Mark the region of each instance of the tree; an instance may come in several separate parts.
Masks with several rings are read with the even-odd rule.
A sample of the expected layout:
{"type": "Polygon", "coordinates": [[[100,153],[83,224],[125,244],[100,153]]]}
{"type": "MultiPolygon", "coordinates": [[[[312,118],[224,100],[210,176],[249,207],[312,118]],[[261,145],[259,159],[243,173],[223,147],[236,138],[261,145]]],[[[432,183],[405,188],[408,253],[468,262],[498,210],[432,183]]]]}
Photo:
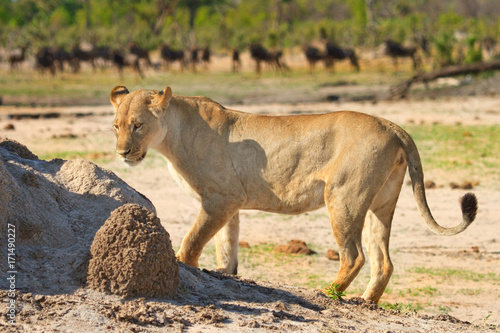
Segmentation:
{"type": "Polygon", "coordinates": [[[158,36],[160,33],[164,22],[167,16],[172,14],[174,8],[177,4],[179,0],[154,0],[146,4],[146,6],[144,2],[133,2],[133,8],[135,13],[142,19],[147,23],[153,35],[158,36]]]}
{"type": "Polygon", "coordinates": [[[194,45],[196,44],[195,31],[194,33],[195,25],[195,21],[197,13],[200,8],[206,6],[214,7],[227,6],[231,6],[237,1],[233,0],[179,0],[178,3],[180,7],[187,8],[189,15],[188,23],[189,25],[190,36],[191,44],[194,45]]]}

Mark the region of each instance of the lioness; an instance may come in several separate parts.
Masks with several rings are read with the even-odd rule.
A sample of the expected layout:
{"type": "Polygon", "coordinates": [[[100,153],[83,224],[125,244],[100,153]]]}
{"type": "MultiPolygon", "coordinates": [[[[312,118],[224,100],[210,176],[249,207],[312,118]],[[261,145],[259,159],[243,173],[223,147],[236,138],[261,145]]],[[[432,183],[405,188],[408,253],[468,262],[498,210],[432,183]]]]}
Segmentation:
{"type": "Polygon", "coordinates": [[[469,192],[461,199],[462,221],[459,225],[451,228],[440,227],[433,218],[426,201],[420,157],[414,142],[404,130],[388,120],[356,112],[339,112],[317,115],[275,116],[256,115],[228,109],[207,98],[173,95],[170,86],[161,91],[139,90],[130,93],[125,86],[116,86],[111,92],[110,99],[115,111],[114,128],[117,138],[116,153],[126,163],[132,166],[142,162],[149,148],[154,148],[166,157],[169,169],[175,179],[202,203],[199,215],[183,241],[177,256],[182,262],[196,267],[203,247],[215,235],[218,268],[225,272],[236,274],[238,265],[239,209],[251,209],[296,215],[327,205],[334,236],[340,252],[340,268],[333,282],[343,292],[357,275],[365,261],[362,248],[362,231],[367,246],[371,265],[371,280],[362,298],[377,302],[383,293],[393,271],[388,246],[392,219],[408,164],[417,207],[428,227],[436,234],[453,235],[464,231],[474,220],[477,210],[477,198],[469,192]]]}

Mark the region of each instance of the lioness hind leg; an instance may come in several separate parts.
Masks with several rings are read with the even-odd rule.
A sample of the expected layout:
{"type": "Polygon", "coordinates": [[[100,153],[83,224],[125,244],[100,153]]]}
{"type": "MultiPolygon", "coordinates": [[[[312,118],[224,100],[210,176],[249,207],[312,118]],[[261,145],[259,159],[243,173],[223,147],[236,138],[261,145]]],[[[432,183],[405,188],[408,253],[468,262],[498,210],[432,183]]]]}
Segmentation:
{"type": "Polygon", "coordinates": [[[342,200],[342,195],[327,193],[325,196],[333,233],[339,249],[340,263],[340,268],[333,282],[337,286],[337,290],[342,291],[346,290],[357,275],[364,264],[365,260],[362,248],[362,232],[364,220],[369,203],[364,205],[360,209],[354,208],[358,205],[353,205],[349,202],[342,200]]]}
{"type": "MultiPolygon", "coordinates": [[[[340,263],[340,268],[333,282],[339,291],[344,291],[358,274],[365,261],[362,248],[362,234],[367,213],[381,191],[385,187],[393,172],[393,161],[384,157],[384,154],[378,154],[376,159],[360,160],[357,165],[342,166],[341,170],[349,170],[349,172],[337,174],[331,179],[331,183],[327,183],[325,187],[325,200],[328,210],[333,233],[339,249],[340,263]],[[377,165],[381,169],[375,170],[364,168],[364,165],[377,165]]],[[[373,157],[368,155],[369,159],[373,157]]]]}
{"type": "Polygon", "coordinates": [[[239,225],[239,213],[236,213],[229,221],[215,236],[215,241],[218,270],[228,274],[237,274],[238,262],[239,225]]]}
{"type": "Polygon", "coordinates": [[[363,295],[363,298],[370,301],[378,302],[385,290],[393,271],[393,266],[389,254],[389,240],[393,216],[405,174],[406,166],[397,169],[392,173],[384,186],[373,202],[366,216],[363,233],[370,260],[371,270],[371,278],[366,290],[363,295]]]}
{"type": "Polygon", "coordinates": [[[385,290],[393,271],[393,266],[389,254],[389,240],[391,223],[383,222],[383,217],[382,219],[371,211],[369,211],[366,218],[364,236],[370,260],[371,270],[371,278],[366,290],[362,297],[367,300],[375,302],[378,302],[385,290]]]}
{"type": "Polygon", "coordinates": [[[365,260],[362,248],[361,238],[362,232],[362,223],[360,228],[357,227],[358,223],[349,223],[349,220],[339,214],[334,214],[332,220],[332,230],[339,249],[340,263],[340,268],[333,282],[334,285],[337,285],[337,290],[342,291],[346,290],[350,284],[358,274],[364,264],[365,260]]]}

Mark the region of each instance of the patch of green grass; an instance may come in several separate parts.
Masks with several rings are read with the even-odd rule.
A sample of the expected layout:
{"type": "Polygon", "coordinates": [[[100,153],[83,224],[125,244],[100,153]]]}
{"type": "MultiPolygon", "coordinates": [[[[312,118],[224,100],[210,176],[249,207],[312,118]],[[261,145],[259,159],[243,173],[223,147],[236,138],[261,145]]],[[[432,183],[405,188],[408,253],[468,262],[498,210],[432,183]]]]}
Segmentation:
{"type": "Polygon", "coordinates": [[[437,289],[430,286],[425,286],[427,287],[415,288],[407,288],[409,289],[399,291],[399,295],[403,297],[408,295],[411,296],[433,296],[437,293],[438,293],[437,289]]]}
{"type": "Polygon", "coordinates": [[[432,268],[419,267],[415,267],[411,269],[410,268],[410,272],[418,274],[430,276],[437,277],[444,279],[458,279],[474,281],[500,282],[500,276],[495,273],[490,272],[488,273],[478,273],[473,271],[465,270],[450,269],[432,268]]]}
{"type": "Polygon", "coordinates": [[[250,255],[257,254],[274,253],[276,246],[274,243],[259,243],[261,244],[254,245],[247,248],[240,248],[238,252],[244,255],[246,254],[250,255]]]}
{"type": "Polygon", "coordinates": [[[389,287],[384,290],[384,294],[388,294],[389,295],[393,293],[394,289],[394,288],[389,287]]]}
{"type": "Polygon", "coordinates": [[[480,289],[462,288],[463,289],[459,289],[456,293],[458,293],[466,295],[474,296],[478,295],[482,293],[482,290],[480,289]]]}
{"type": "Polygon", "coordinates": [[[342,301],[344,296],[346,295],[346,293],[338,290],[339,284],[334,284],[332,283],[326,290],[326,296],[333,299],[338,299],[342,301]]]}
{"type": "Polygon", "coordinates": [[[44,96],[57,96],[75,98],[97,98],[106,101],[108,98],[109,92],[114,85],[113,82],[118,82],[118,76],[114,77],[108,73],[96,72],[97,73],[85,72],[79,74],[65,73],[61,76],[54,78],[36,73],[26,75],[26,72],[19,71],[11,73],[0,80],[0,89],[4,95],[14,96],[18,97],[23,96],[39,97],[44,96]]]}
{"type": "Polygon", "coordinates": [[[378,305],[382,308],[388,310],[393,310],[400,311],[406,313],[410,312],[414,313],[423,310],[427,307],[428,304],[423,304],[418,302],[412,303],[398,303],[380,302],[378,305]]]}
{"type": "Polygon", "coordinates": [[[325,285],[328,285],[329,282],[331,277],[325,276],[320,273],[310,273],[304,272],[307,282],[304,283],[303,286],[312,289],[319,289],[324,288],[325,285]]]}
{"type": "MultiPolygon", "coordinates": [[[[200,268],[205,268],[209,270],[213,270],[217,269],[216,253],[216,249],[214,245],[208,245],[206,246],[205,246],[199,260],[200,268]]],[[[179,249],[175,249],[176,254],[177,253],[179,249]]]]}
{"type": "Polygon", "coordinates": [[[392,84],[398,82],[400,78],[381,76],[379,72],[367,70],[357,74],[349,69],[339,68],[334,76],[325,71],[318,71],[316,75],[311,75],[304,69],[295,69],[289,72],[279,73],[272,71],[264,71],[259,75],[253,72],[231,73],[229,66],[227,71],[204,73],[193,73],[189,71],[179,72],[175,70],[169,72],[145,70],[145,79],[139,79],[130,71],[126,71],[121,79],[114,68],[96,71],[85,69],[76,74],[66,72],[53,77],[36,73],[27,74],[27,70],[11,72],[0,72],[0,89],[3,95],[17,97],[41,97],[54,96],[71,99],[87,99],[100,101],[104,104],[109,104],[109,93],[113,87],[119,84],[127,86],[130,91],[138,89],[163,89],[166,85],[171,86],[175,94],[192,96],[203,95],[224,103],[230,103],[254,97],[257,102],[266,96],[299,93],[307,95],[319,90],[322,86],[336,84],[361,84],[365,85],[385,83],[392,84]]]}
{"type": "Polygon", "coordinates": [[[105,163],[109,163],[115,158],[113,154],[108,152],[90,151],[56,151],[39,155],[38,157],[43,160],[61,159],[68,160],[79,158],[89,160],[97,164],[105,163]]]}
{"type": "Polygon", "coordinates": [[[500,125],[481,125],[473,126],[451,125],[410,125],[405,127],[417,144],[420,152],[424,169],[439,169],[450,174],[466,171],[470,178],[491,178],[499,180],[498,173],[498,165],[500,165],[500,125]]]}
{"type": "Polygon", "coordinates": [[[441,304],[438,308],[438,310],[440,313],[447,314],[452,310],[451,307],[447,306],[443,306],[441,304]]]}

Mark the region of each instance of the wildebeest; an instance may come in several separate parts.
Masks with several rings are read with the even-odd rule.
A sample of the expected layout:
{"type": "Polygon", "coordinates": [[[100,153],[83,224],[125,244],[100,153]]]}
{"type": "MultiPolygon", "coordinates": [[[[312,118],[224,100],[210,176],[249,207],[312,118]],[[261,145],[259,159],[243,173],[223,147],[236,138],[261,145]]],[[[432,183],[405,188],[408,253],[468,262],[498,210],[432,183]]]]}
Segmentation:
{"type": "Polygon", "coordinates": [[[304,48],[304,52],[309,65],[309,70],[312,74],[314,72],[316,64],[319,61],[325,60],[326,56],[326,53],[321,51],[317,48],[312,46],[305,46],[304,48]]]}
{"type": "Polygon", "coordinates": [[[113,60],[113,51],[111,51],[110,47],[106,46],[94,46],[91,52],[94,58],[94,62],[96,66],[100,67],[101,69],[105,67],[106,67],[107,64],[113,60]]]}
{"type": "Polygon", "coordinates": [[[417,48],[410,46],[411,47],[406,47],[392,40],[385,40],[385,53],[393,59],[394,67],[397,72],[398,63],[397,59],[403,57],[408,57],[412,59],[413,67],[414,70],[417,70],[419,66],[419,59],[417,56],[417,48]]]}
{"type": "Polygon", "coordinates": [[[233,49],[232,54],[232,69],[233,73],[239,72],[239,69],[240,71],[242,65],[241,62],[240,57],[240,53],[238,49],[233,49]]]}
{"type": "Polygon", "coordinates": [[[18,67],[25,59],[25,55],[27,48],[26,46],[21,47],[21,48],[14,50],[9,54],[8,59],[11,71],[18,67]]]}
{"type": "Polygon", "coordinates": [[[70,53],[71,57],[71,63],[73,70],[76,74],[80,70],[81,62],[88,62],[92,67],[95,71],[95,67],[94,56],[92,52],[93,51],[87,51],[82,49],[77,45],[73,45],[73,46],[70,53]]]}
{"type": "Polygon", "coordinates": [[[199,52],[198,48],[194,47],[191,50],[191,54],[190,61],[191,67],[193,72],[196,72],[196,67],[199,61],[199,52]]]}
{"type": "Polygon", "coordinates": [[[204,69],[207,70],[210,62],[211,52],[209,47],[207,46],[202,49],[202,54],[201,59],[203,66],[204,69]]]}
{"type": "Polygon", "coordinates": [[[325,46],[326,55],[325,56],[325,65],[330,68],[333,68],[335,61],[340,60],[349,59],[351,64],[355,68],[356,72],[360,70],[358,59],[354,50],[349,48],[342,48],[331,42],[327,42],[325,46]]]}
{"type": "Polygon", "coordinates": [[[162,59],[163,59],[165,67],[168,70],[171,64],[176,61],[179,61],[181,71],[183,70],[186,65],[186,61],[185,57],[184,52],[183,50],[176,50],[167,45],[163,45],[165,46],[162,46],[160,51],[162,59]]]}
{"type": "Polygon", "coordinates": [[[70,66],[74,66],[71,62],[71,54],[67,51],[66,51],[64,47],[60,46],[53,49],[52,51],[54,58],[56,68],[61,72],[65,71],[64,70],[64,64],[66,63],[70,66]]]}
{"type": "Polygon", "coordinates": [[[36,53],[35,57],[36,59],[35,68],[43,72],[45,70],[49,70],[53,77],[55,75],[56,71],[55,57],[53,52],[47,47],[43,47],[36,53]]]}
{"type": "Polygon", "coordinates": [[[282,59],[283,52],[279,50],[277,51],[269,51],[262,46],[261,44],[257,43],[252,43],[250,46],[251,57],[255,60],[256,64],[256,72],[259,73],[261,72],[261,63],[263,62],[268,64],[268,65],[277,69],[288,69],[288,68],[282,59]]]}
{"type": "Polygon", "coordinates": [[[139,60],[141,59],[145,59],[144,60],[148,66],[153,67],[152,63],[149,57],[149,53],[147,50],[140,47],[134,42],[130,42],[129,45],[129,52],[138,56],[139,60]]]}
{"type": "Polygon", "coordinates": [[[124,55],[122,52],[116,50],[114,51],[110,51],[112,61],[117,68],[121,79],[123,75],[123,69],[126,67],[131,67],[136,75],[138,75],[142,78],[144,78],[144,75],[141,69],[140,61],[140,57],[136,54],[132,53],[128,53],[124,55]]]}

